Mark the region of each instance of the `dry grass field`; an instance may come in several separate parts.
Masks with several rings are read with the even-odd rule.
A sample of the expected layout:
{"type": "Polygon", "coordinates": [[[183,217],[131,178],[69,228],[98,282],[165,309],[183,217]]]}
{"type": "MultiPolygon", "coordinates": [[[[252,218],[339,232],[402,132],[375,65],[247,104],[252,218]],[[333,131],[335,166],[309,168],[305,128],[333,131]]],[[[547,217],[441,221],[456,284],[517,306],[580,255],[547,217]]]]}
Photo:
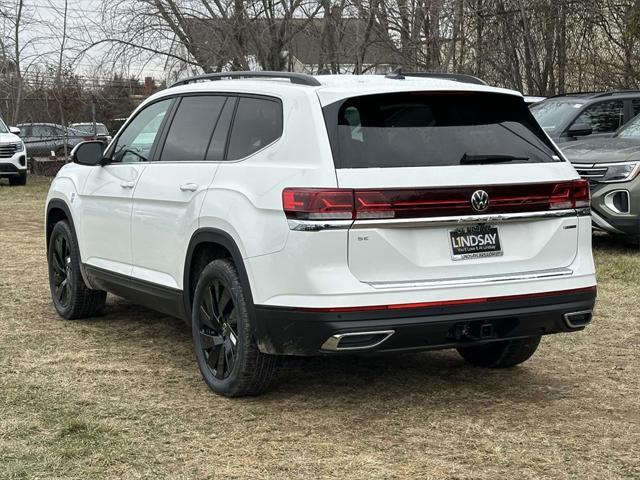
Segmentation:
{"type": "Polygon", "coordinates": [[[452,351],[389,357],[291,360],[273,391],[259,398],[231,400],[213,395],[201,380],[192,356],[189,329],[180,321],[109,296],[105,315],[86,321],[63,321],[54,313],[48,291],[43,233],[43,206],[49,179],[31,177],[27,188],[0,186],[0,479],[293,478],[599,479],[640,478],[640,252],[603,235],[594,239],[599,278],[599,300],[594,323],[583,333],[546,337],[536,355],[521,367],[504,371],[489,371],[469,367],[452,351]]]}

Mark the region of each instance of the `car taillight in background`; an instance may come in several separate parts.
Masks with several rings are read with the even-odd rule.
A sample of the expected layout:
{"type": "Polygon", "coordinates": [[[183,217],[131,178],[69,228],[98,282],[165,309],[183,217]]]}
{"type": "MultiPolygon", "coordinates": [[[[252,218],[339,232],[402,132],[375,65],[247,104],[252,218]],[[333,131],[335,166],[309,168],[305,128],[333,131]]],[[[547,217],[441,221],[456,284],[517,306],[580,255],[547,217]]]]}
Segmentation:
{"type": "Polygon", "coordinates": [[[343,189],[287,188],[283,191],[283,207],[287,218],[302,220],[330,220],[404,218],[421,218],[462,215],[517,213],[582,208],[590,206],[590,195],[588,183],[585,179],[565,182],[528,184],[410,189],[343,189]],[[485,191],[489,197],[488,207],[480,212],[474,209],[470,200],[473,193],[479,190],[485,191]]]}

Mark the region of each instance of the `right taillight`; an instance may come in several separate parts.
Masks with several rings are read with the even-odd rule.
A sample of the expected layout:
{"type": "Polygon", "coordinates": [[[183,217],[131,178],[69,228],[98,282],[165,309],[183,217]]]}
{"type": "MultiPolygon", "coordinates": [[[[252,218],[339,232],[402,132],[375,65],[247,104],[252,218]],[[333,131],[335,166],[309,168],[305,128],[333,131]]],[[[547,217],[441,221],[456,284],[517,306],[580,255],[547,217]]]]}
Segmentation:
{"type": "Polygon", "coordinates": [[[552,210],[560,209],[581,208],[590,206],[590,194],[589,185],[586,180],[577,180],[569,182],[564,182],[556,184],[549,198],[549,208],[552,210]]]}
{"type": "Polygon", "coordinates": [[[589,184],[587,180],[582,180],[573,181],[573,198],[574,208],[578,208],[589,207],[591,202],[591,198],[589,184]]]}
{"type": "Polygon", "coordinates": [[[354,199],[353,190],[349,189],[326,189],[304,188],[286,188],[283,192],[282,196],[283,200],[283,208],[287,218],[305,220],[348,220],[353,219],[354,209],[354,199]]]}

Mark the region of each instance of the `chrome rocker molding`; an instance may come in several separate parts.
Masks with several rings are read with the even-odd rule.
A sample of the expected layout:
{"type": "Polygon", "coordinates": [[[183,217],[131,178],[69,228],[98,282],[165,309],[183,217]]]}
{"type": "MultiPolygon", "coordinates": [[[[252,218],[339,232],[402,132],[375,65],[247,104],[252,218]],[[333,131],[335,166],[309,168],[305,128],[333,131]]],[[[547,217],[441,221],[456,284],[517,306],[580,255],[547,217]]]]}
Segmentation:
{"type": "Polygon", "coordinates": [[[321,350],[328,351],[349,351],[370,349],[380,345],[390,338],[395,332],[395,330],[382,330],[378,331],[356,332],[351,333],[335,334],[328,338],[322,345],[321,350]],[[341,339],[361,336],[371,336],[373,335],[384,335],[384,337],[370,344],[361,346],[341,347],[339,346],[341,339]]]}
{"type": "Polygon", "coordinates": [[[457,279],[436,279],[420,280],[404,282],[370,282],[369,285],[376,289],[411,288],[420,288],[427,287],[433,284],[439,286],[454,286],[486,284],[526,280],[532,280],[573,275],[573,270],[569,268],[553,268],[555,269],[541,270],[518,274],[488,275],[484,276],[468,277],[457,279]]]}
{"type": "Polygon", "coordinates": [[[569,328],[574,329],[579,329],[583,328],[591,322],[593,313],[592,310],[583,310],[581,311],[565,313],[563,316],[565,323],[569,328]]]}
{"type": "Polygon", "coordinates": [[[534,212],[455,216],[424,218],[396,219],[344,220],[325,221],[321,220],[304,220],[288,219],[289,229],[295,231],[316,231],[342,229],[391,228],[452,225],[458,225],[480,223],[503,223],[527,220],[542,220],[552,218],[564,218],[580,216],[587,216],[591,214],[590,208],[586,208],[557,210],[534,212]]]}

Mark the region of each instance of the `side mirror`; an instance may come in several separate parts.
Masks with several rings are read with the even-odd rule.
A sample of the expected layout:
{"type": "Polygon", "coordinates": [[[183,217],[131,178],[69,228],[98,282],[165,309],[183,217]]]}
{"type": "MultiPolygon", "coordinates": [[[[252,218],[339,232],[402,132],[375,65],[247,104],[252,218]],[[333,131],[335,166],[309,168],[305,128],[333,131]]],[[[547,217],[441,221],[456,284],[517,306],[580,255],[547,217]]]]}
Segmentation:
{"type": "Polygon", "coordinates": [[[17,135],[20,135],[21,131],[19,128],[12,126],[9,128],[10,133],[17,135]]]}
{"type": "Polygon", "coordinates": [[[569,128],[567,132],[569,136],[574,137],[578,137],[590,135],[594,132],[591,126],[585,123],[575,123],[569,128]]]}
{"type": "Polygon", "coordinates": [[[71,158],[72,162],[82,165],[91,166],[101,165],[103,154],[104,144],[99,141],[86,141],[78,144],[71,150],[71,158]]]}

